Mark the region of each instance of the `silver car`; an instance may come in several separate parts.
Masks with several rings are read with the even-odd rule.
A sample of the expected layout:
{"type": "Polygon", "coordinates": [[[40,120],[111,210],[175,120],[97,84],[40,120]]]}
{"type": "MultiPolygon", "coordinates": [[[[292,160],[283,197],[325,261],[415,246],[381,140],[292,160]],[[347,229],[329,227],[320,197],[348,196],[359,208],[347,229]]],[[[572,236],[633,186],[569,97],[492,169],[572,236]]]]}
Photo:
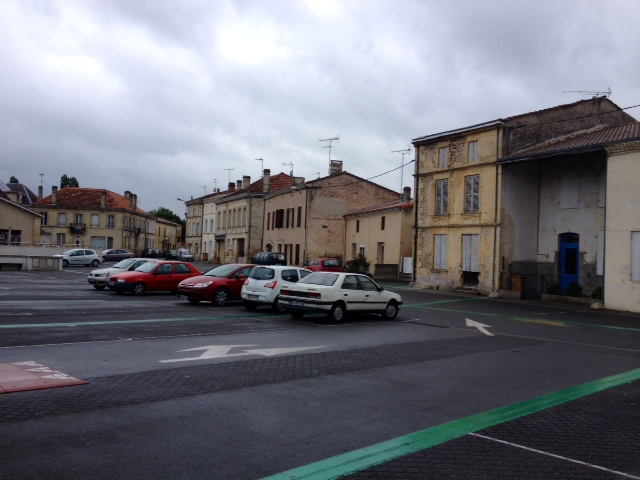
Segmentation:
{"type": "Polygon", "coordinates": [[[142,264],[148,262],[149,259],[143,258],[127,258],[115,264],[111,267],[94,270],[90,272],[87,278],[88,282],[97,289],[100,290],[104,289],[107,285],[109,278],[113,275],[133,270],[142,264]]]}
{"type": "Polygon", "coordinates": [[[270,266],[256,266],[252,271],[242,287],[241,294],[245,308],[251,310],[255,309],[258,305],[269,305],[274,312],[283,312],[285,309],[278,302],[278,297],[284,284],[295,283],[307,276],[312,272],[303,268],[289,266],[275,265],[270,266]]]}
{"type": "Polygon", "coordinates": [[[53,255],[53,258],[57,258],[62,259],[62,263],[63,267],[70,265],[98,266],[102,260],[95,250],[87,249],[77,248],[66,251],[61,254],[53,255]]]}
{"type": "Polygon", "coordinates": [[[190,262],[193,261],[193,254],[187,249],[179,249],[176,256],[177,260],[190,262]]]}

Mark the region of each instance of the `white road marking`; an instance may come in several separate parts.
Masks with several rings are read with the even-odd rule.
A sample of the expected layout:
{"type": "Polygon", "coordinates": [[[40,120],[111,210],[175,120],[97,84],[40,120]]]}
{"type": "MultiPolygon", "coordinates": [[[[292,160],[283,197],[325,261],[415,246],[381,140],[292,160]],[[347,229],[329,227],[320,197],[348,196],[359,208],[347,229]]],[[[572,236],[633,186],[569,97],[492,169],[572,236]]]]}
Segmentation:
{"type": "Polygon", "coordinates": [[[200,356],[176,359],[160,360],[159,363],[168,363],[199,360],[207,359],[254,355],[271,356],[319,348],[324,348],[323,346],[305,347],[280,348],[264,349],[244,349],[244,351],[233,353],[229,353],[233,348],[252,347],[257,345],[214,345],[182,350],[179,352],[196,351],[205,350],[200,356]]]}
{"type": "Polygon", "coordinates": [[[631,475],[626,473],[591,464],[577,460],[528,447],[510,442],[474,433],[469,433],[469,435],[500,443],[525,450],[549,456],[555,458],[589,467],[625,477],[631,479],[640,480],[640,477],[631,475]]]}
{"type": "Polygon", "coordinates": [[[491,328],[491,326],[477,322],[467,318],[465,318],[467,327],[473,327],[478,329],[479,331],[488,336],[493,336],[495,335],[486,330],[486,328],[491,328]]]}

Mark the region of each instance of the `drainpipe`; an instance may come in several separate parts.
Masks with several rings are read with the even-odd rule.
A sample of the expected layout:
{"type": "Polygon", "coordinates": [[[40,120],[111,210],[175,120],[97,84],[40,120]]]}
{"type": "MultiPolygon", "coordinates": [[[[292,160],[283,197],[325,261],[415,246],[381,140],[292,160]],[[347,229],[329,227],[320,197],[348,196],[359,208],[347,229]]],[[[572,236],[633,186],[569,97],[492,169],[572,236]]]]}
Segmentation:
{"type": "Polygon", "coordinates": [[[416,165],[415,169],[414,192],[415,190],[414,201],[414,233],[413,240],[414,238],[413,254],[412,277],[412,283],[416,282],[417,261],[418,231],[418,217],[420,193],[419,186],[420,182],[420,178],[419,176],[420,172],[419,149],[419,145],[415,150],[415,161],[416,165]]]}
{"type": "Polygon", "coordinates": [[[500,262],[499,254],[502,250],[498,250],[498,228],[499,214],[498,210],[501,204],[499,200],[501,193],[501,189],[499,185],[500,173],[500,166],[497,162],[500,157],[500,152],[499,148],[500,142],[500,129],[498,127],[496,137],[496,162],[495,185],[494,225],[494,240],[493,255],[494,259],[492,271],[492,293],[497,295],[496,276],[496,270],[499,270],[500,262]]]}

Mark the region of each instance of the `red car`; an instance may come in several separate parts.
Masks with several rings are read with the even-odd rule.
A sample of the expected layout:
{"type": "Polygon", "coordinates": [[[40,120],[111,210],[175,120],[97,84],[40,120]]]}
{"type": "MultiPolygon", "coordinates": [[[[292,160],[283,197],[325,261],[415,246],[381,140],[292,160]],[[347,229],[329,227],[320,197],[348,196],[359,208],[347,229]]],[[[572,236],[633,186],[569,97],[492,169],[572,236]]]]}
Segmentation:
{"type": "Polygon", "coordinates": [[[110,290],[120,294],[129,291],[134,295],[141,295],[147,291],[170,291],[175,292],[179,283],[187,278],[196,276],[202,274],[193,265],[187,262],[152,260],[141,265],[133,271],[117,274],[110,277],[107,286],[110,290]]]}
{"type": "Polygon", "coordinates": [[[305,267],[307,269],[313,271],[324,271],[343,272],[344,270],[341,260],[338,258],[330,258],[319,258],[311,260],[305,267]]]}
{"type": "Polygon", "coordinates": [[[189,278],[179,283],[177,290],[179,298],[188,300],[191,304],[196,304],[202,301],[208,301],[220,306],[224,305],[230,300],[241,300],[240,296],[242,287],[255,265],[251,264],[226,264],[215,268],[207,272],[203,275],[189,278]]]}

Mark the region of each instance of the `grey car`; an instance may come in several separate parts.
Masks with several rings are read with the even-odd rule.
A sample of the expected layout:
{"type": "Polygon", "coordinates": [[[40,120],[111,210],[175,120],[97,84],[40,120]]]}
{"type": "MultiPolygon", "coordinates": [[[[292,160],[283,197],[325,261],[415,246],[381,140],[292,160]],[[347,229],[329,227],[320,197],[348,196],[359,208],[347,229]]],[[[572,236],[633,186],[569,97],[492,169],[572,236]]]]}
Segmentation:
{"type": "Polygon", "coordinates": [[[129,258],[135,257],[135,254],[126,250],[122,249],[107,249],[102,252],[103,261],[119,261],[124,259],[129,258]]]}
{"type": "Polygon", "coordinates": [[[190,262],[194,259],[193,255],[189,250],[185,249],[179,249],[176,256],[177,256],[177,260],[190,262]]]}

